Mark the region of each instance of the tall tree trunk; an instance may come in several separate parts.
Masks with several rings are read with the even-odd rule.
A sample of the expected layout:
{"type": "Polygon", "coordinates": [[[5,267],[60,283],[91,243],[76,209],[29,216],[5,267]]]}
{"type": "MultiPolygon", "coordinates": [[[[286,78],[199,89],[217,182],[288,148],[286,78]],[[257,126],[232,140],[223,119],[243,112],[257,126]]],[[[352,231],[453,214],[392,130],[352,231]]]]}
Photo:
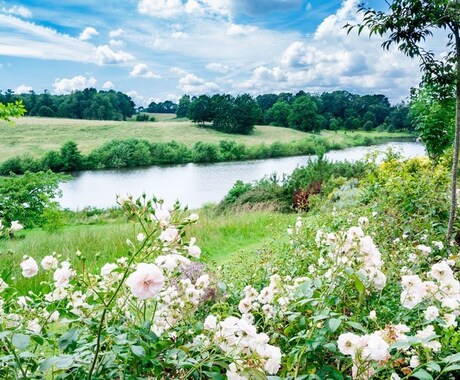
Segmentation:
{"type": "Polygon", "coordinates": [[[451,192],[451,200],[449,221],[447,235],[447,243],[450,244],[452,236],[457,203],[457,181],[458,167],[460,144],[460,39],[458,27],[455,34],[456,50],[456,119],[455,136],[452,171],[451,192]]]}

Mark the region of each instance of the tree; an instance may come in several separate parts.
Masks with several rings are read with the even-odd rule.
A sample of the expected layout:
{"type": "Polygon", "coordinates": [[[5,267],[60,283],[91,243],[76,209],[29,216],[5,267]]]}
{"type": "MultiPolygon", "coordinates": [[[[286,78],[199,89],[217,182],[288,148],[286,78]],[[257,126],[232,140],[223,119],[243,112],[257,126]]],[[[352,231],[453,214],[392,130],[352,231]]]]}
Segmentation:
{"type": "Polygon", "coordinates": [[[193,121],[191,122],[197,123],[204,126],[205,122],[209,122],[213,120],[213,111],[212,102],[210,97],[206,95],[202,95],[197,98],[193,99],[190,105],[189,114],[189,118],[193,121]]]}
{"type": "Polygon", "coordinates": [[[420,59],[420,67],[423,74],[423,83],[431,85],[441,98],[449,97],[455,92],[456,106],[456,116],[451,188],[451,200],[449,220],[447,231],[447,242],[451,240],[456,211],[457,197],[457,182],[460,141],[460,7],[460,1],[456,0],[394,0],[389,6],[388,12],[378,11],[363,5],[359,5],[359,12],[364,12],[363,23],[356,25],[347,25],[349,33],[355,26],[361,34],[365,27],[371,36],[376,33],[381,36],[389,34],[387,39],[381,46],[387,50],[391,45],[396,44],[399,50],[411,58],[416,57],[420,59]],[[428,36],[432,36],[434,30],[448,30],[446,47],[447,55],[437,58],[433,52],[425,49],[422,45],[428,36]]]}
{"type": "Polygon", "coordinates": [[[323,119],[320,115],[317,114],[318,108],[315,102],[308,96],[299,96],[293,103],[291,112],[289,116],[289,123],[290,127],[299,130],[306,132],[318,132],[321,130],[323,119]]]}
{"type": "Polygon", "coordinates": [[[3,121],[11,122],[11,118],[16,118],[22,116],[26,111],[22,102],[23,101],[17,101],[13,103],[8,103],[4,104],[0,103],[0,120],[5,120],[3,121]]]}
{"type": "Polygon", "coordinates": [[[60,151],[62,167],[63,171],[72,171],[81,169],[82,165],[83,157],[78,149],[77,144],[73,141],[68,141],[61,147],[60,151]]]}
{"type": "Polygon", "coordinates": [[[286,128],[289,127],[289,117],[291,110],[291,106],[283,101],[278,101],[268,110],[267,115],[267,120],[270,124],[286,128]]]}
{"type": "Polygon", "coordinates": [[[187,117],[189,113],[191,102],[190,96],[188,95],[184,95],[180,98],[179,103],[176,112],[176,117],[179,118],[187,117]]]}
{"type": "Polygon", "coordinates": [[[436,160],[452,143],[454,134],[455,116],[455,100],[452,98],[438,99],[429,87],[424,87],[412,94],[411,101],[411,106],[410,113],[416,125],[416,132],[421,139],[425,146],[428,154],[431,159],[436,160]]]}

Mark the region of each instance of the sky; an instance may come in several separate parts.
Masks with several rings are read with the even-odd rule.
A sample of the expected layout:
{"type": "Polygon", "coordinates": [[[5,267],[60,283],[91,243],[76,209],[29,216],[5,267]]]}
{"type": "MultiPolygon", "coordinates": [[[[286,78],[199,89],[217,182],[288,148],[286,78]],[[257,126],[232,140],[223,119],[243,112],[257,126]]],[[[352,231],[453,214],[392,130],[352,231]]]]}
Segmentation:
{"type": "MultiPolygon", "coordinates": [[[[257,94],[304,91],[314,93],[344,90],[360,94],[384,93],[394,103],[405,100],[411,88],[420,82],[418,62],[408,58],[394,48],[384,52],[380,46],[384,39],[348,33],[343,27],[347,22],[356,23],[361,19],[356,10],[358,0],[63,0],[0,0],[0,90],[13,89],[17,94],[32,90],[41,94],[45,89],[54,94],[63,94],[89,87],[121,91],[130,95],[137,105],[148,105],[151,101],[177,100],[184,94],[195,95],[221,93],[239,94],[244,93],[257,94]]],[[[369,0],[367,4],[378,8],[384,6],[384,0],[369,0]]]]}

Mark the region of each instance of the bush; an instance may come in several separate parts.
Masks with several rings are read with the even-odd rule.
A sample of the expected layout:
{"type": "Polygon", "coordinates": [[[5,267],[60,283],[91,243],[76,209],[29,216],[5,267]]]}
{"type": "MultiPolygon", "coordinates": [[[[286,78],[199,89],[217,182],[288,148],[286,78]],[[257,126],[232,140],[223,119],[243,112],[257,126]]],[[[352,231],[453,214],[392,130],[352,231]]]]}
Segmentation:
{"type": "MultiPolygon", "coordinates": [[[[148,114],[143,113],[141,114],[136,115],[136,121],[141,122],[145,122],[150,120],[148,119],[150,119],[148,114]]],[[[156,119],[153,117],[154,120],[153,121],[156,119]]]]}

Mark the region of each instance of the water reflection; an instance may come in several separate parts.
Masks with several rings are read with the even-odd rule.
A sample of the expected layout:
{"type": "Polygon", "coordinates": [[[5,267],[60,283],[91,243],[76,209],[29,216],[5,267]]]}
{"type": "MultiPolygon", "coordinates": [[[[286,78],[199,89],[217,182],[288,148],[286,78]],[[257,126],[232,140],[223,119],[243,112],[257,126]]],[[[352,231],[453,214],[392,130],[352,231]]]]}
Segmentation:
{"type": "MultiPolygon", "coordinates": [[[[288,174],[299,165],[304,165],[310,156],[299,156],[270,159],[209,164],[190,164],[147,168],[80,172],[75,175],[74,179],[60,186],[63,193],[60,203],[63,207],[75,210],[89,206],[101,208],[116,206],[116,194],[131,194],[135,197],[141,196],[144,192],[149,196],[155,195],[164,199],[168,206],[178,200],[192,208],[200,207],[207,202],[217,202],[221,200],[232,186],[239,179],[245,182],[250,182],[275,173],[281,177],[284,173],[288,174]]],[[[422,156],[426,154],[422,145],[414,142],[395,142],[371,147],[359,147],[336,151],[330,151],[325,155],[332,161],[353,161],[361,159],[370,152],[375,150],[384,151],[391,147],[401,152],[404,157],[422,156]]]]}

